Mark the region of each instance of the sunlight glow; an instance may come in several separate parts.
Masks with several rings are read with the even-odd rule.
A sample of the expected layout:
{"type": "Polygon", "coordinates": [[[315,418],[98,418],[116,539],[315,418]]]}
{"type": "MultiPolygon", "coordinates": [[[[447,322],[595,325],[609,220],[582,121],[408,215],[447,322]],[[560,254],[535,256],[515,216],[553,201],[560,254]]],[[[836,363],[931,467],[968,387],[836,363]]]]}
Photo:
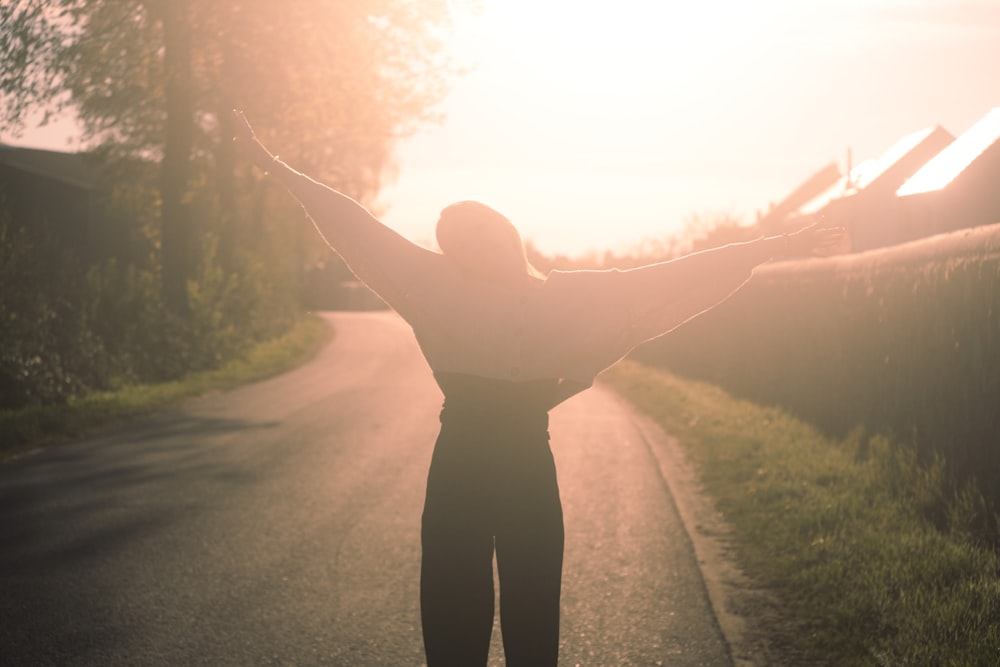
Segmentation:
{"type": "Polygon", "coordinates": [[[569,0],[496,0],[488,3],[486,11],[466,26],[472,41],[469,45],[485,68],[502,69],[523,102],[530,102],[533,92],[557,88],[564,93],[566,106],[585,100],[607,107],[621,100],[655,94],[657,85],[684,83],[719,62],[746,40],[753,14],[747,9],[751,3],[736,1],[652,5],[645,0],[624,0],[614,3],[582,3],[569,0]]]}
{"type": "MultiPolygon", "coordinates": [[[[842,167],[848,148],[858,155],[874,155],[909,129],[937,125],[953,131],[998,103],[988,66],[1000,53],[1000,10],[958,0],[705,0],[685,3],[639,0],[593,3],[565,0],[480,0],[482,11],[457,17],[452,52],[469,71],[447,99],[445,125],[420,133],[401,148],[400,178],[385,194],[387,221],[414,238],[427,239],[442,206],[466,197],[485,200],[509,217],[529,239],[545,250],[575,254],[594,248],[620,247],[685,231],[687,219],[724,214],[749,223],[821,165],[836,160],[842,167]]],[[[879,173],[877,166],[856,169],[854,185],[862,185],[879,173]]]]}

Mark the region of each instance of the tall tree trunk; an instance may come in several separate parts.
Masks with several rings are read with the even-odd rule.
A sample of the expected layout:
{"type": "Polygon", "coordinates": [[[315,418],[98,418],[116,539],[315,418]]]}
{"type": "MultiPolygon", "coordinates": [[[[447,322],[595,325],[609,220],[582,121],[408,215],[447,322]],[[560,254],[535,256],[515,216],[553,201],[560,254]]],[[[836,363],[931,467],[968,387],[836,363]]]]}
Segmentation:
{"type": "Polygon", "coordinates": [[[236,154],[232,138],[235,133],[232,111],[237,105],[230,83],[234,79],[232,61],[232,47],[225,42],[222,46],[223,59],[219,68],[222,74],[219,86],[218,110],[220,140],[216,153],[216,191],[221,228],[219,258],[223,269],[228,272],[236,271],[236,256],[239,243],[238,225],[239,215],[236,202],[235,185],[236,154]]]}
{"type": "Polygon", "coordinates": [[[161,216],[162,294],[167,307],[176,313],[187,313],[187,281],[191,274],[193,245],[192,240],[191,208],[187,200],[194,128],[193,123],[194,103],[191,89],[192,75],[187,0],[164,0],[158,4],[163,26],[166,112],[163,156],[161,168],[161,216]]]}

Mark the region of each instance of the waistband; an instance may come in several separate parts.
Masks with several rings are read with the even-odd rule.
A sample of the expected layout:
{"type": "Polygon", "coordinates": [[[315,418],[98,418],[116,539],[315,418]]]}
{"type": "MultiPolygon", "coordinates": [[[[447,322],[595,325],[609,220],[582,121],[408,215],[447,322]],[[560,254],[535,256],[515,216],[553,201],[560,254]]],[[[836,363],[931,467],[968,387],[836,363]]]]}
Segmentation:
{"type": "Polygon", "coordinates": [[[463,424],[482,428],[488,426],[519,430],[523,428],[546,430],[548,425],[548,411],[553,405],[559,381],[550,379],[515,382],[487,378],[457,373],[435,373],[434,377],[445,396],[441,417],[442,424],[457,425],[463,424]]]}

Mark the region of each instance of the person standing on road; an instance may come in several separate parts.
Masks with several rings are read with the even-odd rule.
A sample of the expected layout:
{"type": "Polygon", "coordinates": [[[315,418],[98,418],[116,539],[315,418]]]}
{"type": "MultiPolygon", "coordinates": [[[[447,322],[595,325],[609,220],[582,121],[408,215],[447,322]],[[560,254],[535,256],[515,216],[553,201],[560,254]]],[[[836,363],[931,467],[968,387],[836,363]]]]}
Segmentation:
{"type": "Polygon", "coordinates": [[[444,396],[440,429],[429,470],[421,530],[421,621],[428,667],[487,665],[494,613],[493,561],[495,553],[499,578],[501,630],[508,667],[541,667],[557,665],[563,540],[563,521],[555,468],[549,445],[548,410],[591,385],[596,376],[643,342],[666,333],[724,300],[750,279],[754,268],[774,258],[809,255],[827,250],[840,239],[841,231],[807,228],[791,234],[732,244],[629,270],[553,271],[544,277],[529,265],[519,232],[503,215],[482,203],[466,200],[444,208],[435,230],[441,253],[420,247],[393,231],[351,198],[289,167],[260,143],[242,113],[236,112],[236,140],[250,161],[283,186],[298,200],[324,240],[341,256],[355,275],[409,323],[444,396]]]}

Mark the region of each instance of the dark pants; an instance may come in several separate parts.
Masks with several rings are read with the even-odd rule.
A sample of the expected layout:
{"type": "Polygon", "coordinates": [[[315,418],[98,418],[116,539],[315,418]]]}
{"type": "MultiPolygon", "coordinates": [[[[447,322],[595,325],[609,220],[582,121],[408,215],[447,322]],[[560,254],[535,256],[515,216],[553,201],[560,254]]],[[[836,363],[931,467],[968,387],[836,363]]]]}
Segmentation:
{"type": "Polygon", "coordinates": [[[532,392],[505,382],[484,388],[480,380],[474,392],[464,391],[456,401],[453,386],[441,383],[447,397],[441,427],[430,468],[422,528],[421,608],[427,667],[472,667],[487,664],[494,613],[493,560],[495,550],[500,586],[500,615],[506,663],[509,667],[542,667],[557,664],[563,536],[562,512],[547,430],[547,405],[532,392]]]}

